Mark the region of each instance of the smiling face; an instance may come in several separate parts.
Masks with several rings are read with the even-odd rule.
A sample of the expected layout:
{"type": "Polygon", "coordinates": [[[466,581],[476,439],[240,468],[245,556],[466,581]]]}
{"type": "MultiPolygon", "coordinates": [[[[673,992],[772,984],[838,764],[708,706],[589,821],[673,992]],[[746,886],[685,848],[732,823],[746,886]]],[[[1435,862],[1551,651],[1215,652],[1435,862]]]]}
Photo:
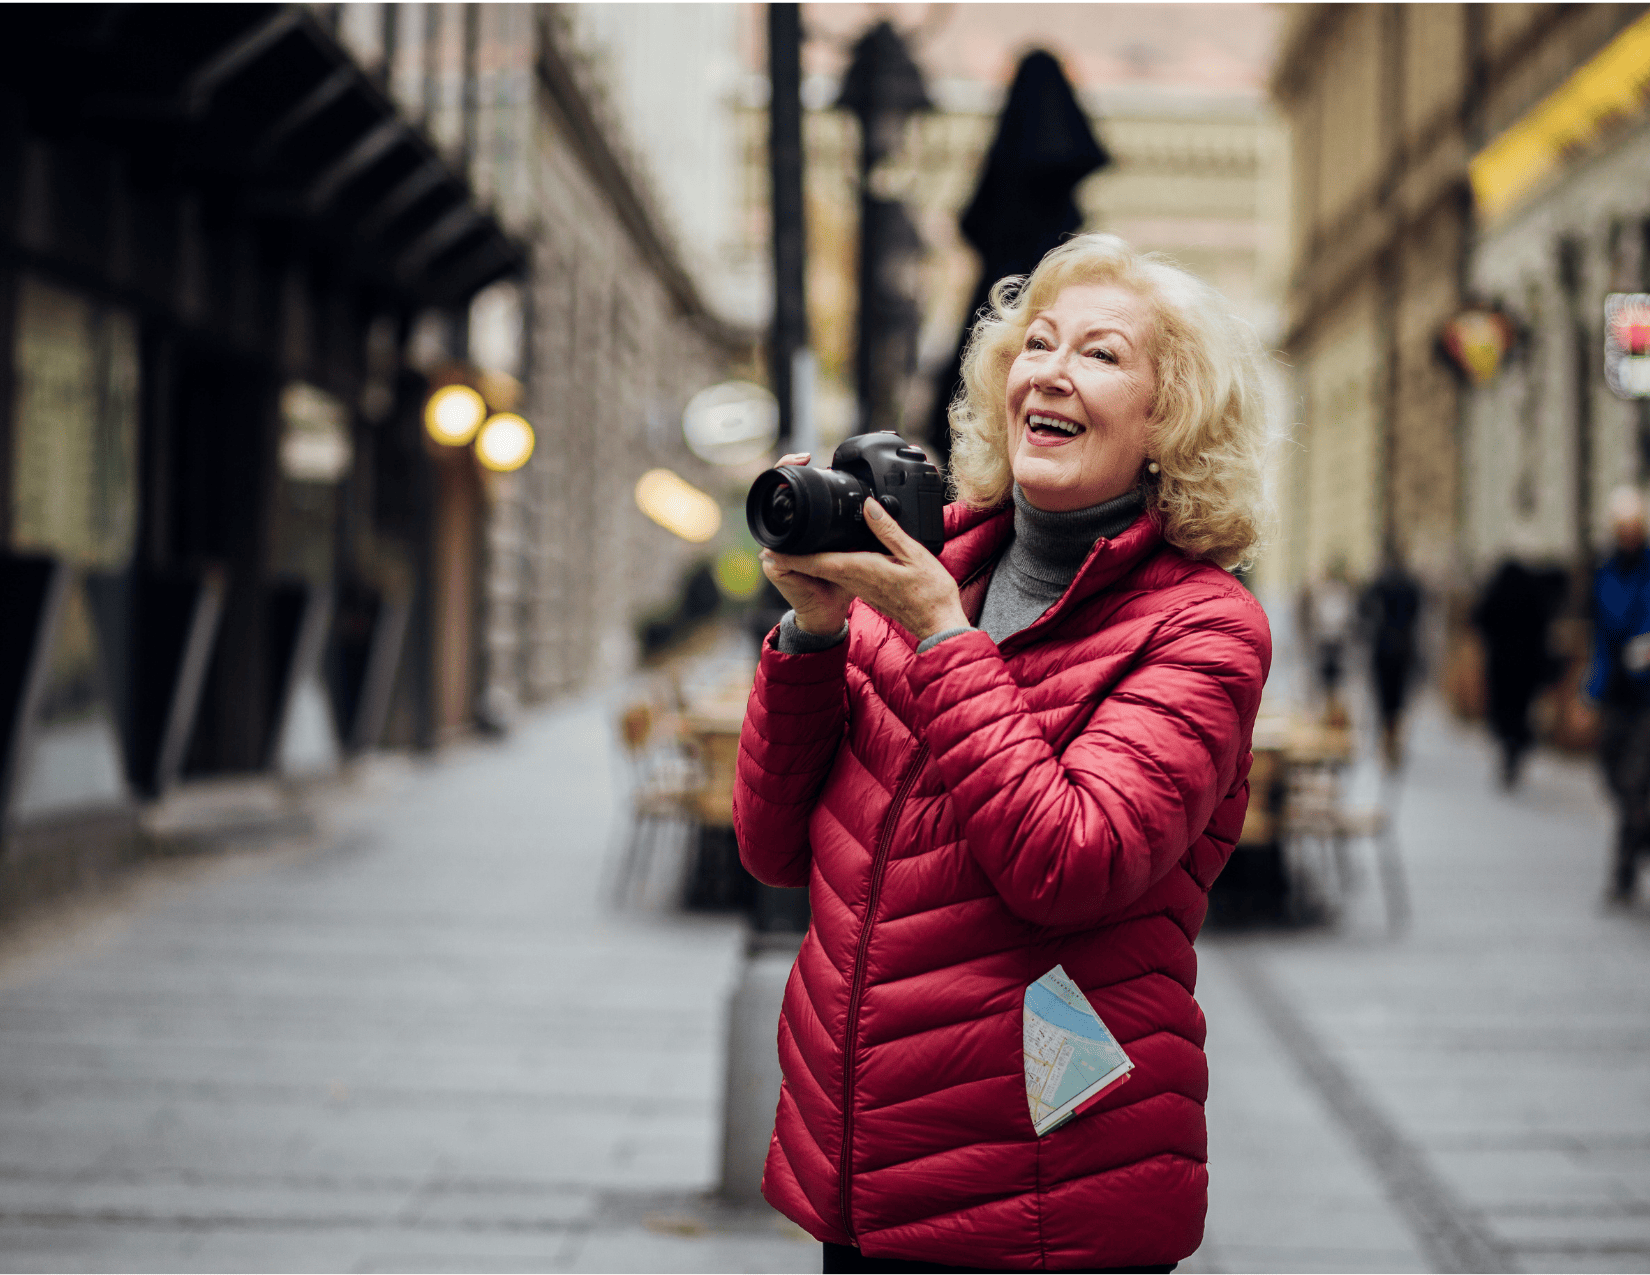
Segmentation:
{"type": "Polygon", "coordinates": [[[1639,492],[1628,486],[1612,491],[1607,507],[1613,536],[1619,551],[1630,556],[1635,555],[1645,547],[1647,534],[1646,503],[1639,492]]]}
{"type": "Polygon", "coordinates": [[[1060,291],[1053,303],[1034,317],[1007,375],[1007,422],[1012,473],[1034,507],[1049,511],[1077,510],[1121,496],[1133,488],[1146,458],[1147,426],[1157,379],[1149,351],[1150,304],[1129,289],[1113,284],[1073,284],[1060,291]]]}

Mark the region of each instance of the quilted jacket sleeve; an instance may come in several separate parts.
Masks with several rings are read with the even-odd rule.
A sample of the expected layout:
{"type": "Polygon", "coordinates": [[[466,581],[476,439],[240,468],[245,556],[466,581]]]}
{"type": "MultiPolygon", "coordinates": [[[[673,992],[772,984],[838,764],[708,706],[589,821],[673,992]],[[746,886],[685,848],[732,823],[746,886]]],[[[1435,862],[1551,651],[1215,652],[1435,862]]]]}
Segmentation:
{"type": "Polygon", "coordinates": [[[909,671],[920,727],[955,804],[969,848],[1011,910],[1032,923],[1059,927],[1096,925],[1126,908],[1175,865],[1207,825],[1216,805],[1238,784],[1270,659],[1270,641],[1263,613],[1249,600],[1220,596],[1191,604],[1159,623],[1132,666],[1061,755],[1051,747],[994,643],[983,633],[962,633],[916,658],[909,671]]]}
{"type": "Polygon", "coordinates": [[[817,654],[784,654],[765,641],[742,728],[733,799],[733,818],[742,861],[755,878],[773,886],[806,886],[810,867],[807,831],[810,815],[836,755],[846,724],[846,660],[849,642],[845,641],[817,654]]]}

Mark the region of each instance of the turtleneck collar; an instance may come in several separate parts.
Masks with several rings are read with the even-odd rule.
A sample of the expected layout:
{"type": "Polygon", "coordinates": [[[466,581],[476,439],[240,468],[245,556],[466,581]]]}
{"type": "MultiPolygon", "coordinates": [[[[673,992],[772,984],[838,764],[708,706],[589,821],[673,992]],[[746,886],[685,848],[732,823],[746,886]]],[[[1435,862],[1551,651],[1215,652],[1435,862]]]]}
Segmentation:
{"type": "Polygon", "coordinates": [[[1018,483],[1013,484],[1014,517],[1014,541],[1009,551],[1014,571],[1065,588],[1099,540],[1115,538],[1130,527],[1145,507],[1141,492],[1135,489],[1111,500],[1082,509],[1059,512],[1040,510],[1032,506],[1018,483]]]}

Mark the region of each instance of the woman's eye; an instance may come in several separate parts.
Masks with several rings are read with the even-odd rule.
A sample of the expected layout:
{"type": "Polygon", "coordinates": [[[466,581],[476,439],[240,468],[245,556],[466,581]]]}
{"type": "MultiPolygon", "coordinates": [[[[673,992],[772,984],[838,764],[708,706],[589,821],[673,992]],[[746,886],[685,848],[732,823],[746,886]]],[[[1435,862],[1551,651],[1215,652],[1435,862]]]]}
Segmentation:
{"type": "Polygon", "coordinates": [[[1095,348],[1088,352],[1089,356],[1105,362],[1115,362],[1116,360],[1112,352],[1104,348],[1095,348]]]}
{"type": "Polygon", "coordinates": [[[1033,337],[1028,339],[1026,346],[1027,350],[1047,350],[1046,342],[1041,338],[1037,337],[1033,337]]]}

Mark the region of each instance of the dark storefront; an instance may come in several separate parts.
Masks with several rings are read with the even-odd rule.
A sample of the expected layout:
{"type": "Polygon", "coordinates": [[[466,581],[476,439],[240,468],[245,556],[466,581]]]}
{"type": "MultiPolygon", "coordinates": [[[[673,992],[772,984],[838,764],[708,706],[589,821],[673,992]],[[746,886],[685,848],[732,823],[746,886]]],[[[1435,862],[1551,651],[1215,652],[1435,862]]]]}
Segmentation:
{"type": "Polygon", "coordinates": [[[451,333],[444,354],[461,358],[462,311],[475,290],[520,267],[520,252],[473,203],[458,157],[439,156],[307,9],[257,5],[90,6],[0,8],[0,531],[0,809],[6,813],[6,862],[131,841],[133,804],[194,778],[323,770],[342,750],[430,742],[439,731],[435,661],[469,658],[444,648],[441,617],[469,603],[440,595],[446,560],[473,553],[473,526],[457,546],[436,543],[457,487],[428,453],[419,420],[427,386],[406,358],[412,334],[451,333]]]}

